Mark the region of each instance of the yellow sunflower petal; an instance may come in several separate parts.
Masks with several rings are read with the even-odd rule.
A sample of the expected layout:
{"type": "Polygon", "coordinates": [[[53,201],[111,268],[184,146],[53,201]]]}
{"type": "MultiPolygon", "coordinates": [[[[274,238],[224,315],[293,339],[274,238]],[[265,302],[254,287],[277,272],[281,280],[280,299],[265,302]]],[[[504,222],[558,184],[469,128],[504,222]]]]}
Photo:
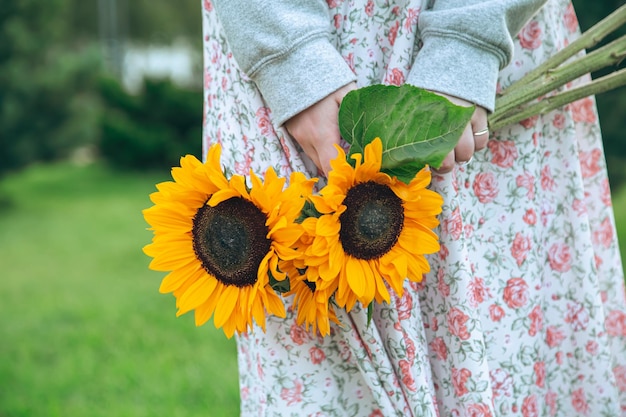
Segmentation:
{"type": "Polygon", "coordinates": [[[219,301],[216,307],[215,311],[214,322],[215,326],[219,328],[223,326],[225,322],[229,319],[238,300],[239,291],[237,287],[231,285],[229,286],[225,286],[223,290],[219,301]]]}
{"type": "Polygon", "coordinates": [[[179,288],[186,280],[191,279],[196,280],[200,278],[202,274],[206,274],[206,273],[199,262],[192,262],[182,267],[174,270],[164,277],[161,283],[159,290],[160,293],[169,293],[179,288]]]}
{"type": "Polygon", "coordinates": [[[366,275],[359,260],[351,256],[346,256],[346,265],[345,263],[346,275],[347,281],[350,288],[353,291],[357,298],[361,298],[365,293],[367,284],[366,279],[366,275]]]}
{"type": "Polygon", "coordinates": [[[192,284],[182,296],[178,298],[179,308],[183,314],[194,309],[207,300],[216,287],[217,281],[212,277],[205,275],[192,284]]]}

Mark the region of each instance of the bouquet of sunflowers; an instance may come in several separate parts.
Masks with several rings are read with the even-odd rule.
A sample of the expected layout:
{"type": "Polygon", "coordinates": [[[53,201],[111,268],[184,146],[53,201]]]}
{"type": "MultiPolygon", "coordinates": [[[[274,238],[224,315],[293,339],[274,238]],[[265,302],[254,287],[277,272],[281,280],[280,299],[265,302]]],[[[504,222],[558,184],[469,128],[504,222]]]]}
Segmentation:
{"type": "MultiPolygon", "coordinates": [[[[152,242],[143,251],[153,258],[150,269],[169,272],[162,282],[160,292],[174,294],[179,315],[194,310],[196,324],[201,325],[213,317],[215,326],[223,329],[227,337],[250,330],[255,322],[264,330],[267,313],[284,318],[286,314],[282,296],[292,296],[298,323],[324,336],[330,333],[330,321],[338,322],[335,309],[351,310],[358,303],[371,313],[372,303],[390,302],[390,290],[402,295],[404,279],[419,282],[430,268],[425,255],[439,251],[438,237],[434,232],[443,201],[440,195],[428,188],[431,178],[429,167],[438,167],[455,145],[473,113],[473,108],[456,106],[443,97],[415,87],[374,85],[350,92],[342,103],[339,114],[340,135],[351,145],[347,154],[339,148],[326,184],[317,193],[313,191],[317,181],[297,172],[292,174],[288,182],[269,167],[261,179],[256,174],[227,176],[220,164],[220,145],[211,146],[205,164],[190,155],[181,158],[181,165],[172,169],[173,181],[160,183],[150,197],[154,205],[143,212],[154,234],[152,242]]],[[[617,71],[580,87],[542,98],[548,93],[587,73],[619,62],[626,54],[626,36],[585,56],[569,61],[577,53],[594,45],[625,22],[625,5],[591,29],[544,64],[507,89],[496,102],[496,110],[490,117],[490,129],[497,129],[585,97],[626,84],[626,70],[617,71]]]]}

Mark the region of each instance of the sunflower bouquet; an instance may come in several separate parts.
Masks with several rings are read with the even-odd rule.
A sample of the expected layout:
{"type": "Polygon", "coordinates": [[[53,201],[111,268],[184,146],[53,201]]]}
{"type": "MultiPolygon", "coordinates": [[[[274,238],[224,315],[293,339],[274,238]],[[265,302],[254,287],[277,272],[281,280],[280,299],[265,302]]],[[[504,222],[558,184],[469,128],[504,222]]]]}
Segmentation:
{"type": "MultiPolygon", "coordinates": [[[[390,302],[391,290],[401,297],[405,279],[418,283],[430,268],[425,255],[439,251],[438,237],[434,232],[443,201],[440,195],[428,188],[431,179],[430,166],[437,167],[454,147],[473,113],[474,108],[456,106],[443,97],[415,87],[373,85],[350,92],[343,100],[339,114],[340,135],[351,145],[347,153],[339,148],[326,184],[317,192],[313,191],[318,180],[295,171],[287,182],[270,167],[261,178],[254,173],[228,176],[220,165],[220,145],[211,146],[205,164],[190,155],[181,158],[180,166],[172,169],[173,181],[160,183],[150,197],[154,205],[143,212],[153,232],[153,241],[143,251],[152,258],[150,269],[167,272],[159,291],[175,295],[178,316],[194,310],[196,324],[201,325],[213,317],[215,326],[223,329],[227,337],[252,330],[254,322],[265,331],[267,314],[286,317],[283,297],[291,297],[297,323],[323,336],[329,334],[331,321],[339,323],[335,309],[351,311],[358,303],[371,314],[373,303],[390,302]]],[[[580,87],[534,102],[538,98],[586,73],[618,62],[626,55],[625,36],[586,56],[565,62],[581,50],[592,46],[625,22],[626,10],[623,6],[545,63],[506,90],[496,102],[497,109],[489,118],[490,129],[496,129],[582,98],[626,84],[626,70],[618,71],[580,87]]]]}

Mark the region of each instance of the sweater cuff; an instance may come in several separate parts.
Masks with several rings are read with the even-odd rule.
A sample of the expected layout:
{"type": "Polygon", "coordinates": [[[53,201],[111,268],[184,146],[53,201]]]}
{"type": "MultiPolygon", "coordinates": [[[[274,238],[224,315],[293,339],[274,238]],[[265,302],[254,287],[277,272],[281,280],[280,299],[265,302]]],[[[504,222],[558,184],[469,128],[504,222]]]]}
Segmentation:
{"type": "Polygon", "coordinates": [[[496,88],[500,64],[500,60],[497,55],[468,43],[462,39],[448,36],[429,36],[417,56],[407,79],[407,83],[418,87],[453,96],[466,100],[493,112],[495,105],[496,88]]]}
{"type": "Polygon", "coordinates": [[[256,71],[253,78],[272,112],[273,124],[277,127],[281,126],[285,121],[356,79],[356,77],[340,54],[330,43],[326,37],[318,37],[308,40],[305,44],[300,44],[256,71]],[[302,70],[294,71],[294,67],[302,70]]]}

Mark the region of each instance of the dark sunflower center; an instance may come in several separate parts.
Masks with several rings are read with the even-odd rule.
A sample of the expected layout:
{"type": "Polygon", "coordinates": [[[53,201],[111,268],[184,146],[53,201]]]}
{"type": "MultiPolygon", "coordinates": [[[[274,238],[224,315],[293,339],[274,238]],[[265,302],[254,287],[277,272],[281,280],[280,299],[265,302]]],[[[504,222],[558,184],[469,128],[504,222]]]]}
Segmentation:
{"type": "Polygon", "coordinates": [[[398,239],[404,223],[404,212],[401,199],[387,186],[370,181],[359,184],[349,189],[343,202],[347,209],[339,218],[341,223],[340,238],[344,251],[355,258],[368,260],[379,258],[393,248],[398,239]]]}
{"type": "Polygon", "coordinates": [[[195,215],[193,222],[193,247],[196,254],[206,271],[213,275],[224,284],[242,287],[254,284],[257,280],[257,272],[260,264],[270,248],[271,241],[267,237],[266,215],[262,212],[251,202],[242,198],[235,197],[224,201],[213,207],[206,205],[202,206],[195,215]]]}

